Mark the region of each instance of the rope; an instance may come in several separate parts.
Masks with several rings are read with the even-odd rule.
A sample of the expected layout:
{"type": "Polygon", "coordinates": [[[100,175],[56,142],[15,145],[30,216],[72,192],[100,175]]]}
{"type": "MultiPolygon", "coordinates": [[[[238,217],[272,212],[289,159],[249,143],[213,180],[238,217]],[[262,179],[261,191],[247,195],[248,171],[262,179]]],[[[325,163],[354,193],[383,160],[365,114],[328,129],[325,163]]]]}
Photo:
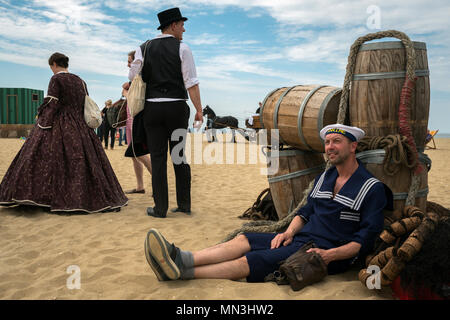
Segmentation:
{"type": "Polygon", "coordinates": [[[418,152],[412,135],[412,131],[409,122],[409,104],[412,92],[414,90],[416,61],[415,52],[412,41],[405,33],[394,30],[387,30],[368,34],[357,39],[353,44],[350,49],[346,71],[346,75],[344,81],[339,108],[337,123],[344,123],[347,114],[350,86],[352,79],[356,62],[356,58],[361,45],[365,42],[386,37],[396,38],[402,41],[405,48],[407,61],[406,68],[406,78],[401,93],[399,109],[399,132],[402,136],[406,136],[406,139],[410,147],[409,158],[414,163],[412,181],[407,197],[406,204],[414,204],[415,197],[419,188],[420,181],[419,174],[423,168],[418,161],[418,152]]]}
{"type": "Polygon", "coordinates": [[[352,79],[356,62],[356,57],[359,51],[361,45],[365,42],[377,39],[388,37],[399,38],[405,47],[407,58],[407,63],[406,68],[407,78],[411,80],[415,79],[415,69],[416,65],[415,52],[412,42],[406,34],[402,32],[394,30],[389,30],[385,31],[371,33],[358,38],[351,46],[346,69],[346,75],[344,79],[343,90],[342,90],[337,123],[344,124],[346,113],[347,113],[349,94],[350,86],[352,79]]]}
{"type": "Polygon", "coordinates": [[[372,136],[366,136],[358,142],[357,151],[358,152],[369,150],[384,149],[386,153],[383,164],[384,171],[387,175],[392,176],[398,173],[402,165],[410,169],[414,168],[418,160],[407,156],[412,153],[411,146],[407,142],[407,138],[398,134],[396,135],[389,135],[384,137],[372,136]]]}
{"type": "Polygon", "coordinates": [[[448,219],[450,216],[450,208],[446,208],[439,204],[431,201],[427,201],[426,206],[426,211],[429,212],[429,211],[437,213],[441,218],[447,217],[448,219]]]}
{"type": "Polygon", "coordinates": [[[420,181],[421,183],[420,176],[418,175],[412,174],[411,181],[411,185],[409,190],[408,193],[407,199],[405,200],[405,204],[406,206],[411,205],[415,205],[415,199],[420,186],[420,181]]]}
{"type": "Polygon", "coordinates": [[[245,232],[264,232],[262,233],[279,232],[287,228],[291,222],[295,215],[298,210],[299,209],[306,204],[307,197],[314,184],[314,180],[312,180],[308,188],[303,192],[304,196],[302,200],[286,217],[281,220],[277,221],[256,221],[247,223],[243,225],[243,226],[228,234],[224,240],[222,240],[222,243],[228,241],[232,239],[238,235],[245,232]]]}
{"type": "MultiPolygon", "coordinates": [[[[126,99],[125,99],[118,102],[117,106],[115,106],[114,103],[112,107],[114,107],[119,108],[118,114],[116,120],[117,122],[111,125],[114,128],[119,128],[117,127],[122,126],[121,124],[125,122],[126,124],[126,122],[129,118],[126,119],[122,121],[118,121],[121,113],[121,111],[126,102],[126,99]],[[121,101],[122,103],[123,104],[119,107],[118,106],[121,101]]],[[[125,111],[126,113],[126,110],[125,111]]]]}
{"type": "MultiPolygon", "coordinates": [[[[381,243],[376,251],[366,259],[366,266],[377,265],[381,269],[380,273],[382,286],[389,286],[401,272],[409,261],[421,250],[424,242],[433,234],[436,227],[441,219],[445,219],[448,210],[437,204],[427,202],[427,213],[422,213],[420,209],[412,206],[405,206],[403,213],[403,219],[392,224],[380,235],[378,239],[381,243]]],[[[370,275],[365,269],[361,269],[358,276],[361,282],[366,286],[367,280],[370,275]]]]}

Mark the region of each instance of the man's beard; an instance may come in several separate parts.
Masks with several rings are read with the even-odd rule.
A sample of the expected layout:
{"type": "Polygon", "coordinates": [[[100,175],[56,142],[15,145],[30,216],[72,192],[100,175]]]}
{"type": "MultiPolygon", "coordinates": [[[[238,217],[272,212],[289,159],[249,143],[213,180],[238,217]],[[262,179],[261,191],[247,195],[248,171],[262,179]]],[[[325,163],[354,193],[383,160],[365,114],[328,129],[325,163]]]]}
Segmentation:
{"type": "Polygon", "coordinates": [[[338,152],[329,152],[327,155],[328,160],[329,160],[332,165],[339,165],[345,162],[348,158],[350,154],[351,153],[343,153],[339,154],[338,152]],[[331,154],[335,155],[335,158],[332,160],[330,159],[329,154],[331,154]]]}

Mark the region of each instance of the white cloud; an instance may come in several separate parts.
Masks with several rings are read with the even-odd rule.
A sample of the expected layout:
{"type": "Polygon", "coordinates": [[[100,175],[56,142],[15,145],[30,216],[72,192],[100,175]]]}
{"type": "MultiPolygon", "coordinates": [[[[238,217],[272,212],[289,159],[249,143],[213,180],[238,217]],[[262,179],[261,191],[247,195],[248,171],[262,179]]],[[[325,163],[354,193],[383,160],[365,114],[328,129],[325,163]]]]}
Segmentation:
{"type": "Polygon", "coordinates": [[[0,11],[0,37],[3,43],[0,59],[22,64],[45,67],[48,56],[53,52],[58,51],[67,54],[71,60],[71,68],[104,74],[121,75],[126,74],[126,53],[138,42],[118,26],[110,22],[115,20],[100,11],[94,3],[89,3],[73,0],[65,0],[51,1],[35,0],[32,7],[25,6],[21,7],[9,6],[0,11]]]}
{"type": "Polygon", "coordinates": [[[268,89],[274,83],[288,84],[317,83],[340,84],[336,70],[344,71],[350,46],[357,37],[377,30],[369,30],[366,24],[368,17],[367,8],[374,4],[380,7],[380,26],[383,30],[392,28],[406,32],[414,40],[427,42],[432,85],[434,89],[450,92],[447,76],[450,72],[450,35],[449,2],[442,0],[427,2],[417,0],[381,1],[318,0],[314,1],[298,0],[180,0],[176,1],[144,0],[108,0],[103,2],[91,0],[30,0],[19,6],[10,1],[0,0],[0,60],[9,61],[27,65],[46,67],[48,56],[55,51],[67,53],[71,59],[71,68],[109,75],[125,76],[127,72],[125,63],[126,53],[133,49],[146,38],[158,34],[156,12],[171,6],[179,6],[183,12],[193,12],[188,17],[200,20],[206,14],[221,14],[231,7],[241,9],[250,17],[271,16],[276,36],[267,34],[267,42],[253,39],[240,39],[238,35],[228,35],[223,20],[218,19],[213,23],[223,26],[220,35],[209,30],[198,34],[186,33],[184,41],[195,48],[194,54],[202,87],[220,91],[261,92],[261,87],[268,89]],[[335,66],[335,70],[327,72],[322,71],[305,73],[301,70],[278,70],[272,65],[286,61],[294,63],[322,63],[335,66]],[[138,25],[136,33],[130,33],[126,26],[127,22],[138,25]],[[248,80],[245,76],[260,77],[259,81],[248,80]],[[220,46],[224,51],[212,50],[220,46]],[[142,14],[150,11],[152,16],[142,14]]]}
{"type": "Polygon", "coordinates": [[[185,41],[191,45],[214,45],[220,43],[222,36],[223,35],[219,35],[207,33],[203,33],[199,35],[194,37],[189,36],[185,36],[185,41]]]}

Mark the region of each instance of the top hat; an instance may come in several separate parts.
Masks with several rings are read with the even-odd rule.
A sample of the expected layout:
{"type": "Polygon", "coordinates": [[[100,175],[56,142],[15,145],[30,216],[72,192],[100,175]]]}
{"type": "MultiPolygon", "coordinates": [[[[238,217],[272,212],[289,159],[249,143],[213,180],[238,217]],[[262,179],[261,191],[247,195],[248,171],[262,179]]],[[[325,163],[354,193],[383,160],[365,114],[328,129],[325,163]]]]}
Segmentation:
{"type": "Polygon", "coordinates": [[[160,26],[156,29],[159,30],[172,23],[178,21],[182,20],[184,21],[189,20],[185,17],[182,17],[181,13],[179,8],[175,7],[161,12],[157,14],[160,24],[160,26]]]}

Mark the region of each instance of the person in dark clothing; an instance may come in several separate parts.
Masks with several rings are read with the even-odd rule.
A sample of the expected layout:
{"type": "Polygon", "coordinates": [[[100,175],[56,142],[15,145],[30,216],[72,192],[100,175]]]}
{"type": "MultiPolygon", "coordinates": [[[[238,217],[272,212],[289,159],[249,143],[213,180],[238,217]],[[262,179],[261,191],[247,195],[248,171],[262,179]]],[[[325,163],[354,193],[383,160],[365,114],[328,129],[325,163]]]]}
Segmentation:
{"type": "Polygon", "coordinates": [[[278,269],[280,262],[286,259],[310,241],[316,243],[316,248],[311,248],[306,252],[314,252],[320,256],[327,267],[329,274],[344,272],[359,258],[363,259],[373,248],[375,239],[383,229],[383,208],[392,208],[392,192],[381,182],[372,176],[356,158],[355,154],[358,140],[365,134],[361,129],[338,124],[324,127],[320,134],[325,143],[325,152],[332,166],[317,177],[313,188],[309,194],[307,204],[299,209],[284,233],[244,233],[227,242],[195,252],[184,251],[167,241],[158,230],[152,229],[148,232],[145,244],[145,252],[147,261],[159,280],[169,280],[203,278],[216,278],[237,280],[246,277],[248,282],[263,282],[266,276],[278,269]]]}
{"type": "MultiPolygon", "coordinates": [[[[152,171],[151,161],[148,148],[143,119],[143,111],[140,112],[133,118],[127,104],[126,105],[127,116],[126,125],[128,147],[125,153],[125,157],[128,157],[132,159],[137,184],[136,188],[134,188],[125,192],[127,194],[133,194],[137,193],[141,194],[145,193],[144,180],[144,166],[151,175],[152,171]]],[[[123,88],[122,95],[127,98],[132,78],[131,77],[129,82],[125,82],[122,87],[123,88]]],[[[128,67],[131,68],[131,65],[135,58],[135,51],[128,52],[128,67]]]]}
{"type": "Polygon", "coordinates": [[[84,116],[84,103],[87,92],[87,85],[80,77],[68,71],[69,58],[61,53],[54,53],[49,59],[49,65],[54,74],[50,80],[46,97],[38,110],[38,116],[36,122],[29,136],[6,172],[0,185],[0,205],[10,206],[23,205],[38,206],[48,208],[51,212],[90,213],[111,210],[118,210],[127,204],[128,200],[124,193],[98,138],[94,130],[87,125],[84,116]]]}
{"type": "Polygon", "coordinates": [[[152,165],[152,183],[155,206],[147,208],[147,214],[154,217],[162,218],[166,217],[168,206],[167,159],[168,148],[170,149],[176,180],[176,195],[178,207],[170,211],[191,214],[191,174],[190,167],[185,158],[184,152],[190,109],[186,102],[189,96],[196,109],[195,121],[203,121],[199,84],[191,50],[186,44],[182,42],[186,18],[182,16],[179,8],[172,8],[159,13],[158,17],[160,25],[157,29],[162,30],[162,34],[153,39],[146,42],[136,49],[135,59],[131,65],[129,78],[132,79],[140,71],[142,62],[142,79],[147,83],[146,90],[146,100],[143,112],[143,119],[152,165]],[[172,153],[173,149],[178,152],[172,153]]]}
{"type": "Polygon", "coordinates": [[[103,131],[104,125],[104,116],[102,112],[102,122],[100,126],[96,129],[96,133],[101,143],[102,141],[103,143],[104,133],[104,129],[103,131]]]}
{"type": "Polygon", "coordinates": [[[105,103],[106,105],[102,112],[105,115],[103,119],[103,125],[105,149],[108,149],[108,141],[109,135],[111,139],[110,141],[110,145],[111,149],[114,149],[115,138],[116,134],[116,128],[112,127],[112,123],[113,124],[116,122],[117,116],[117,108],[113,107],[112,106],[112,101],[108,99],[105,103]]]}

